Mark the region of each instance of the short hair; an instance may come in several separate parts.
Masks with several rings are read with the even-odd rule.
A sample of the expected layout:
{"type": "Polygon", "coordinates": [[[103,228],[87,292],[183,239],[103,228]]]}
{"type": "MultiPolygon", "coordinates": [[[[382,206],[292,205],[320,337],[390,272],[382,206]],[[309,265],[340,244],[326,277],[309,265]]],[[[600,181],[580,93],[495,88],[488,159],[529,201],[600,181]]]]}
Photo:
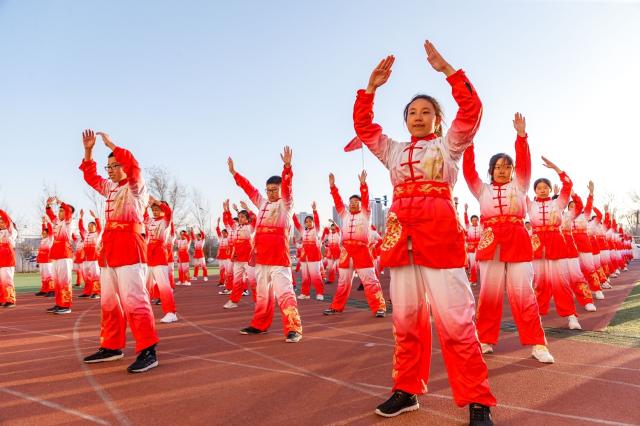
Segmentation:
{"type": "Polygon", "coordinates": [[[249,220],[250,219],[249,214],[247,210],[242,210],[238,212],[238,216],[239,218],[241,214],[243,216],[247,219],[245,220],[249,220]]]}
{"type": "Polygon", "coordinates": [[[313,216],[307,215],[309,216],[307,216],[303,219],[306,221],[308,219],[312,221],[314,220],[313,216]]]}
{"type": "Polygon", "coordinates": [[[97,226],[96,223],[97,222],[92,221],[87,225],[92,225],[97,226]]]}
{"type": "Polygon", "coordinates": [[[539,183],[545,183],[551,190],[552,186],[551,182],[549,179],[545,178],[539,178],[535,180],[533,187],[534,191],[535,191],[539,183]]]}
{"type": "Polygon", "coordinates": [[[480,218],[476,215],[472,215],[470,218],[471,220],[475,218],[475,219],[479,219],[480,218]]]}
{"type": "Polygon", "coordinates": [[[108,156],[108,158],[110,158],[115,157],[114,152],[110,152],[108,156]]]}
{"type": "Polygon", "coordinates": [[[280,176],[274,175],[267,179],[266,184],[268,185],[272,184],[281,185],[282,181],[282,179],[280,176]]]}
{"type": "Polygon", "coordinates": [[[361,201],[361,196],[357,194],[353,194],[350,198],[349,196],[349,200],[350,200],[354,198],[359,199],[357,200],[361,201]]]}

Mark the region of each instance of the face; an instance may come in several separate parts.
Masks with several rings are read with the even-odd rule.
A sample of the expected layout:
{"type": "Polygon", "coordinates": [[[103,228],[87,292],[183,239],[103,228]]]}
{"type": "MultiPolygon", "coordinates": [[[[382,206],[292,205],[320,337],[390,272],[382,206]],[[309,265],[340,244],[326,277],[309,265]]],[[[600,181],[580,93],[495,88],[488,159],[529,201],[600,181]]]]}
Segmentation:
{"type": "Polygon", "coordinates": [[[312,229],[313,227],[313,221],[309,218],[305,218],[304,224],[306,229],[312,229]]]}
{"type": "Polygon", "coordinates": [[[91,234],[92,233],[96,232],[96,225],[93,223],[89,223],[88,226],[88,230],[91,234]]]}
{"type": "Polygon", "coordinates": [[[238,217],[239,224],[244,225],[248,224],[248,218],[243,214],[239,214],[238,217]]]}
{"type": "Polygon", "coordinates": [[[182,231],[180,235],[181,235],[181,239],[186,239],[187,235],[186,232],[182,231]]]}
{"type": "Polygon", "coordinates": [[[227,238],[228,234],[229,233],[225,230],[223,231],[222,232],[222,236],[225,238],[227,238]]]}
{"type": "Polygon", "coordinates": [[[58,211],[58,219],[62,221],[64,221],[66,218],[65,210],[61,208],[58,211]]]}
{"type": "Polygon", "coordinates": [[[121,166],[114,157],[109,157],[108,160],[107,170],[109,178],[114,182],[117,183],[126,178],[127,177],[121,166]]]}
{"type": "Polygon", "coordinates": [[[496,163],[492,173],[493,175],[492,177],[494,182],[498,184],[502,184],[510,182],[512,178],[513,165],[509,164],[507,158],[500,158],[496,163]]]}
{"type": "Polygon", "coordinates": [[[355,212],[360,210],[360,207],[361,203],[359,199],[355,197],[351,197],[349,201],[349,208],[351,212],[355,212]]]}
{"type": "Polygon", "coordinates": [[[269,201],[272,202],[278,201],[280,198],[280,185],[278,184],[268,184],[266,187],[267,196],[269,201]]]}
{"type": "Polygon", "coordinates": [[[575,204],[572,200],[570,203],[569,201],[568,207],[569,211],[574,212],[575,210],[575,204]]]}
{"type": "MultiPolygon", "coordinates": [[[[42,231],[42,235],[41,233],[43,239],[47,238],[48,236],[48,232],[46,231],[42,231]]],[[[2,229],[1,227],[0,225],[0,229],[2,229]]]]}
{"type": "Polygon", "coordinates": [[[0,230],[4,230],[7,229],[7,226],[5,222],[1,217],[0,220],[0,230]]]}
{"type": "Polygon", "coordinates": [[[330,230],[333,234],[334,233],[336,232],[336,228],[335,225],[331,225],[330,230]]]}
{"type": "Polygon", "coordinates": [[[152,211],[153,217],[156,219],[160,218],[164,216],[164,214],[162,210],[159,206],[155,205],[153,205],[151,209],[152,211]]]}
{"type": "Polygon", "coordinates": [[[473,226],[477,226],[478,224],[478,218],[474,217],[471,220],[471,222],[473,226]]]}
{"type": "Polygon", "coordinates": [[[539,198],[548,198],[550,194],[551,190],[551,188],[544,182],[539,182],[535,189],[536,196],[539,198]]]}
{"type": "Polygon", "coordinates": [[[411,135],[417,138],[425,137],[430,134],[434,133],[436,128],[440,123],[440,118],[436,114],[436,110],[433,104],[427,100],[423,99],[417,99],[410,104],[408,111],[406,123],[408,129],[411,135]]]}

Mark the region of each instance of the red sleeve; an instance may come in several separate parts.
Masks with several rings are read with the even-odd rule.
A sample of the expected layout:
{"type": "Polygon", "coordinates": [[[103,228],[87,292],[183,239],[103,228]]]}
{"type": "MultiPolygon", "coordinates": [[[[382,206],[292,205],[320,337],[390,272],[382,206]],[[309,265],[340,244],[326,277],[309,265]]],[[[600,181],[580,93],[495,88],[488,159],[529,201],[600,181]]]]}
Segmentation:
{"type": "Polygon", "coordinates": [[[257,217],[255,213],[251,211],[247,212],[249,213],[250,222],[251,226],[255,226],[257,221],[257,217]]]}
{"type": "Polygon", "coordinates": [[[584,206],[581,199],[578,195],[574,193],[572,196],[572,200],[574,203],[574,217],[576,217],[582,213],[584,208],[584,206]]]}
{"type": "Polygon", "coordinates": [[[472,142],[481,122],[483,107],[475,89],[462,69],[461,69],[446,78],[452,88],[452,94],[459,108],[457,113],[445,138],[452,159],[456,161],[460,159],[464,151],[472,142]]]}
{"type": "Polygon", "coordinates": [[[354,106],[353,115],[354,127],[356,134],[360,140],[366,144],[377,141],[382,133],[381,125],[373,123],[374,114],[373,112],[374,94],[367,94],[365,90],[358,90],[356,100],[354,106]]]}
{"type": "Polygon", "coordinates": [[[223,222],[227,228],[233,229],[233,219],[230,212],[229,211],[225,211],[223,214],[223,222]]]}
{"type": "Polygon", "coordinates": [[[341,197],[338,190],[337,186],[333,185],[335,186],[331,186],[331,194],[333,198],[336,209],[339,215],[342,215],[345,211],[345,207],[341,197]]]}
{"type": "Polygon", "coordinates": [[[107,192],[106,188],[107,180],[98,175],[96,167],[96,162],[92,160],[89,161],[83,160],[79,168],[83,172],[83,176],[86,183],[97,191],[97,192],[106,197],[107,196],[107,192]]]}
{"type": "Polygon", "coordinates": [[[219,226],[216,226],[216,231],[218,238],[221,238],[222,236],[221,231],[219,226]]]}
{"type": "Polygon", "coordinates": [[[474,145],[472,144],[465,149],[463,156],[463,174],[471,193],[473,194],[476,199],[480,199],[479,198],[483,183],[476,170],[475,162],[475,158],[474,145]]]}
{"type": "Polygon", "coordinates": [[[48,233],[48,236],[52,236],[53,228],[50,222],[46,224],[46,229],[48,233]]]}
{"type": "Polygon", "coordinates": [[[299,233],[302,234],[302,229],[301,224],[300,224],[296,214],[293,214],[292,217],[294,226],[299,233]]]}
{"type": "Polygon", "coordinates": [[[593,204],[593,196],[591,195],[589,195],[587,199],[587,202],[585,207],[584,208],[584,215],[588,218],[590,218],[592,214],[593,204]]]}
{"type": "Polygon", "coordinates": [[[195,238],[195,236],[192,230],[191,230],[188,236],[189,236],[190,240],[196,239],[195,238]]]}
{"type": "Polygon", "coordinates": [[[515,144],[515,150],[516,154],[515,163],[515,172],[517,181],[523,191],[527,192],[529,188],[531,180],[531,156],[528,141],[528,135],[524,137],[517,136],[515,144]]]}
{"type": "Polygon", "coordinates": [[[100,234],[102,232],[102,228],[101,221],[99,218],[95,218],[96,228],[97,233],[100,234]]]}
{"type": "Polygon", "coordinates": [[[466,227],[470,227],[468,226],[470,225],[469,218],[466,210],[464,213],[464,222],[466,227]]]}
{"type": "Polygon", "coordinates": [[[84,240],[85,238],[86,233],[84,225],[83,218],[81,217],[78,221],[78,227],[80,235],[81,240],[84,240]]]}
{"type": "Polygon", "coordinates": [[[116,147],[113,151],[115,159],[122,167],[124,172],[126,173],[129,186],[133,189],[135,193],[139,193],[139,187],[142,182],[142,176],[140,167],[137,161],[131,152],[121,147],[116,147]]]}
{"type": "Polygon", "coordinates": [[[596,219],[598,223],[601,223],[602,219],[602,214],[600,210],[596,207],[594,205],[593,209],[596,215],[596,219]]]}
{"type": "Polygon", "coordinates": [[[329,230],[326,226],[323,230],[322,237],[321,235],[321,239],[323,242],[326,238],[329,232],[329,230]]]}
{"type": "Polygon", "coordinates": [[[261,208],[261,204],[263,200],[258,190],[244,177],[237,172],[234,174],[234,178],[237,185],[244,190],[244,191],[253,203],[257,208],[261,208]]]}
{"type": "Polygon", "coordinates": [[[72,219],[73,212],[71,206],[67,204],[61,202],[60,207],[65,211],[66,223],[70,223],[72,219]]]}
{"type": "Polygon", "coordinates": [[[562,183],[562,187],[559,196],[557,200],[562,211],[568,204],[569,199],[571,192],[573,184],[571,180],[565,172],[560,172],[559,175],[562,183]]]}
{"type": "Polygon", "coordinates": [[[45,212],[50,221],[55,222],[56,218],[57,219],[54,213],[53,214],[53,210],[50,205],[47,205],[45,209],[45,212]]]}
{"type": "Polygon", "coordinates": [[[369,196],[368,185],[365,183],[360,185],[361,201],[362,210],[369,216],[371,215],[369,200],[369,196]]]}
{"type": "Polygon", "coordinates": [[[292,180],[293,176],[292,167],[283,166],[282,176],[281,193],[282,199],[284,200],[288,208],[292,208],[291,207],[293,203],[292,194],[292,180]]]}
{"type": "Polygon", "coordinates": [[[611,217],[608,211],[606,212],[605,212],[603,224],[604,224],[606,230],[608,230],[611,226],[611,217]]]}
{"type": "Polygon", "coordinates": [[[10,229],[12,225],[11,226],[12,222],[11,219],[7,213],[4,210],[0,209],[0,219],[1,217],[7,227],[7,229],[10,229]]]}
{"type": "Polygon", "coordinates": [[[320,223],[319,216],[316,209],[315,211],[314,209],[313,214],[314,222],[316,229],[320,229],[320,223]]]}

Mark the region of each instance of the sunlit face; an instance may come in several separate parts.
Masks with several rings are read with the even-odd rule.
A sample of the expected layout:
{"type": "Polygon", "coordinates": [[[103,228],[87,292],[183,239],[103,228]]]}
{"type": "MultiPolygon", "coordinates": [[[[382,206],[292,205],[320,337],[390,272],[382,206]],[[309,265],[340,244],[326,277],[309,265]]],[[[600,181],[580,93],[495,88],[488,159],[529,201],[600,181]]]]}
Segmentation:
{"type": "Polygon", "coordinates": [[[268,199],[270,202],[274,202],[279,200],[281,195],[281,190],[280,192],[281,185],[277,184],[267,184],[266,189],[268,199]]]}
{"type": "Polygon", "coordinates": [[[222,236],[225,238],[229,237],[228,236],[228,231],[224,230],[222,232],[222,236]]]}
{"type": "Polygon", "coordinates": [[[127,177],[126,173],[123,170],[121,165],[117,161],[114,157],[109,157],[108,160],[107,170],[109,178],[114,182],[118,183],[127,177]]]}
{"type": "Polygon", "coordinates": [[[314,227],[313,220],[310,218],[305,218],[304,225],[305,225],[305,229],[312,229],[314,227]]]}
{"type": "MultiPolygon", "coordinates": [[[[42,238],[45,239],[48,237],[48,232],[45,230],[43,230],[41,234],[42,238]]],[[[2,229],[1,225],[0,224],[0,229],[2,229]]]]}
{"type": "Polygon", "coordinates": [[[568,210],[573,213],[575,213],[575,203],[572,201],[570,201],[568,205],[568,210]]]}
{"type": "Polygon", "coordinates": [[[91,234],[92,233],[96,232],[96,224],[92,222],[88,224],[88,230],[91,234]]]}
{"type": "Polygon", "coordinates": [[[551,189],[546,183],[541,181],[537,185],[534,190],[536,194],[537,197],[542,199],[547,198],[549,197],[551,190],[551,189]]]}
{"type": "Polygon", "coordinates": [[[477,226],[478,224],[478,218],[476,217],[472,217],[471,220],[471,222],[473,226],[477,226]]]}
{"type": "Polygon", "coordinates": [[[333,233],[337,232],[336,231],[336,229],[335,225],[332,224],[330,227],[330,231],[333,233]]]}
{"type": "Polygon", "coordinates": [[[7,229],[7,226],[5,222],[1,217],[0,220],[0,230],[4,230],[7,229]]]}
{"type": "Polygon", "coordinates": [[[63,208],[59,208],[58,213],[58,219],[61,221],[65,221],[66,219],[66,214],[64,209],[63,208]]]}
{"type": "Polygon", "coordinates": [[[187,233],[185,231],[181,231],[180,236],[181,234],[181,239],[185,240],[187,237],[187,233]]]}
{"type": "Polygon", "coordinates": [[[249,223],[247,216],[243,213],[242,213],[238,215],[238,220],[240,225],[245,225],[249,223]]]}
{"type": "Polygon", "coordinates": [[[493,170],[492,175],[493,181],[498,184],[502,184],[510,182],[512,178],[513,169],[513,165],[508,163],[508,159],[504,158],[497,159],[497,161],[493,170]]]}
{"type": "Polygon", "coordinates": [[[422,138],[435,132],[436,127],[440,124],[441,119],[437,116],[435,107],[432,103],[425,99],[415,99],[409,106],[406,123],[408,129],[411,135],[417,138],[422,138]]]}
{"type": "Polygon", "coordinates": [[[156,219],[162,218],[164,215],[164,213],[160,207],[160,206],[154,204],[151,208],[153,216],[156,219]]]}
{"type": "Polygon", "coordinates": [[[356,212],[360,210],[361,203],[359,199],[356,197],[352,197],[349,201],[349,208],[351,212],[356,212]]]}

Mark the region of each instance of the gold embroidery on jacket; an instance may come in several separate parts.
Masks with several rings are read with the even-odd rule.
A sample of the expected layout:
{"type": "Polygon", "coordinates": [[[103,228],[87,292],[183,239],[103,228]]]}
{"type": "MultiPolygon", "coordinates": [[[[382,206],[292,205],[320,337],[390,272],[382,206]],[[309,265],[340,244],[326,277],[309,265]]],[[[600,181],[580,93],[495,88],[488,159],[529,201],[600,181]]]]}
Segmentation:
{"type": "Polygon", "coordinates": [[[402,232],[402,226],[399,221],[396,214],[394,212],[390,212],[387,219],[386,226],[386,232],[382,243],[380,247],[382,251],[386,251],[390,250],[397,244],[400,239],[402,232]]]}

